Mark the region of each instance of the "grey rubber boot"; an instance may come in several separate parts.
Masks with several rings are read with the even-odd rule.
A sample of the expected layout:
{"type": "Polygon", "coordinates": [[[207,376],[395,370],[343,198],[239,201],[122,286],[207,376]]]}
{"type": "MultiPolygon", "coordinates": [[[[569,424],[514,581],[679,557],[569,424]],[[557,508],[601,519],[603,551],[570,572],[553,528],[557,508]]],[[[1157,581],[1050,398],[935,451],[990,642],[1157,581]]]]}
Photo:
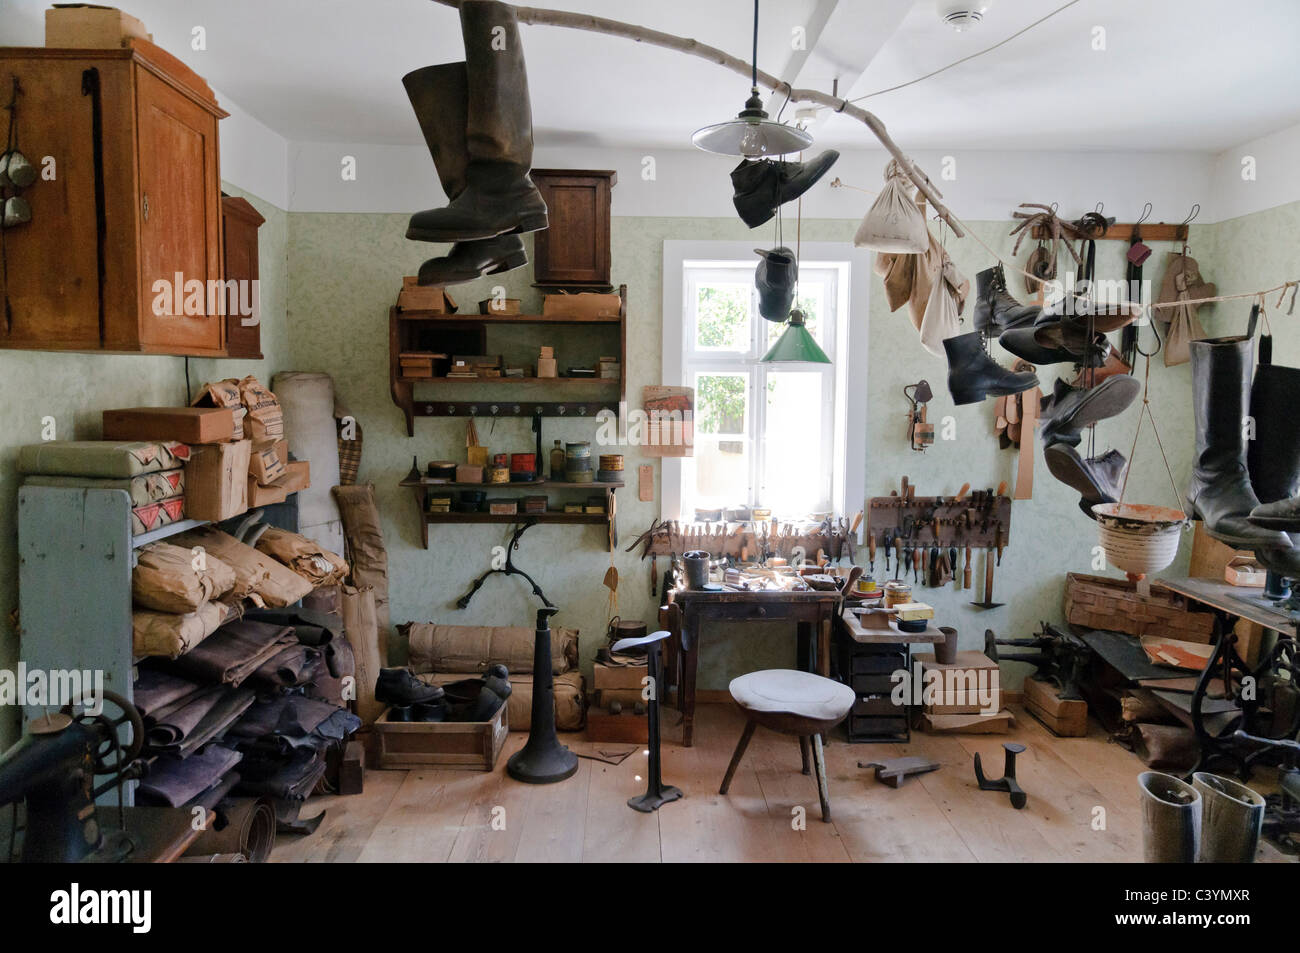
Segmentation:
{"type": "Polygon", "coordinates": [[[1194,863],[1198,857],[1203,804],[1200,793],[1190,785],[1170,775],[1157,772],[1142,772],[1138,778],[1140,805],[1142,814],[1143,860],[1148,863],[1194,863]]]}
{"type": "Polygon", "coordinates": [[[1200,793],[1202,800],[1202,825],[1198,860],[1203,863],[1253,863],[1256,858],[1265,810],[1265,799],[1251,788],[1234,780],[1205,772],[1197,772],[1192,775],[1192,786],[1200,793]]]}
{"type": "MultiPolygon", "coordinates": [[[[466,189],[466,172],[469,160],[466,144],[467,98],[467,76],[465,63],[450,63],[426,67],[408,73],[402,80],[418,120],[445,194],[454,200],[466,189]]],[[[496,274],[526,265],[528,260],[522,240],[518,235],[502,235],[487,240],[457,242],[447,256],[426,260],[419,269],[418,282],[422,285],[446,285],[472,281],[486,274],[496,274]]]]}
{"type": "Polygon", "coordinates": [[[493,238],[501,234],[534,231],[548,227],[546,204],[529,177],[533,153],[532,119],[522,44],[512,6],[492,0],[464,0],[459,9],[466,52],[465,188],[444,208],[419,212],[412,216],[406,233],[409,239],[440,242],[493,238]]]}

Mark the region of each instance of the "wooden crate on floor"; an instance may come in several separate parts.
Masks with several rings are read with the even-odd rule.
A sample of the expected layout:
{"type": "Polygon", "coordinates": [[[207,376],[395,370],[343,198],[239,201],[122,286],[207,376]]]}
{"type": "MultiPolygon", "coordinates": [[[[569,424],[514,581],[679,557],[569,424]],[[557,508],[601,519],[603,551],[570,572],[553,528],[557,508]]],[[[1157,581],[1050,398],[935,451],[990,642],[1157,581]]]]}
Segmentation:
{"type": "Polygon", "coordinates": [[[1115,631],[1137,636],[1153,635],[1200,643],[1208,643],[1212,638],[1214,618],[1211,612],[1193,611],[1191,600],[1156,583],[1151,585],[1149,596],[1139,595],[1135,583],[1123,579],[1074,573],[1068,573],[1065,591],[1065,615],[1068,622],[1088,628],[1115,631]]]}
{"type": "Polygon", "coordinates": [[[1069,700],[1059,698],[1059,689],[1047,682],[1028,677],[1024,683],[1024,700],[1026,709],[1056,735],[1064,737],[1080,737],[1087,735],[1087,702],[1081,699],[1069,700]]]}
{"type": "Polygon", "coordinates": [[[493,769],[509,730],[507,704],[502,704],[492,719],[486,722],[389,722],[389,709],[373,724],[379,767],[383,769],[409,769],[435,766],[489,771],[493,769]]]}

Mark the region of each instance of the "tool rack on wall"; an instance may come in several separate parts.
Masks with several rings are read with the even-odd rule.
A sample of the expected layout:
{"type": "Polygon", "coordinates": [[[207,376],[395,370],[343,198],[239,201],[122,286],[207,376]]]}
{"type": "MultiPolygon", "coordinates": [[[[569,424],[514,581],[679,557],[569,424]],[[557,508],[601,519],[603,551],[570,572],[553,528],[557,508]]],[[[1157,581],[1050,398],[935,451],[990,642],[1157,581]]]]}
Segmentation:
{"type": "Polygon", "coordinates": [[[392,308],[390,312],[390,390],[394,403],[404,414],[408,437],[414,436],[414,417],[594,418],[604,409],[618,415],[626,396],[626,333],[627,285],[619,287],[620,307],[618,316],[450,314],[392,308]],[[512,361],[526,365],[528,357],[518,352],[519,336],[510,334],[511,328],[529,331],[535,337],[539,329],[554,329],[561,357],[570,344],[588,357],[603,348],[620,356],[618,378],[554,377],[505,377],[485,379],[409,378],[401,374],[400,354],[409,351],[441,352],[449,354],[483,354],[511,352],[512,361]],[[557,390],[563,392],[564,400],[553,400],[557,390]],[[416,384],[421,385],[422,397],[415,397],[416,384]],[[466,389],[473,388],[472,399],[466,399],[466,389]]]}

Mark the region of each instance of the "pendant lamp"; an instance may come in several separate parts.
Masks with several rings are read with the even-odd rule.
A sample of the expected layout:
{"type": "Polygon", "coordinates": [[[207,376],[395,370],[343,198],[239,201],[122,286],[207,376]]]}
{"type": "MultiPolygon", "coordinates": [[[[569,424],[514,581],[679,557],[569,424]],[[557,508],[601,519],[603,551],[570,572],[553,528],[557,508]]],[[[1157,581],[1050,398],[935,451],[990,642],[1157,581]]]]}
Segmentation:
{"type": "Polygon", "coordinates": [[[805,326],[805,316],[801,310],[795,309],[790,314],[788,326],[781,336],[761,359],[761,363],[813,363],[828,364],[832,363],[805,326]]]}
{"type": "Polygon", "coordinates": [[[770,120],[763,109],[757,76],[758,11],[759,0],[754,1],[754,17],[751,95],[736,119],[703,127],[693,134],[692,141],[696,147],[711,153],[749,158],[777,156],[800,151],[812,144],[813,138],[803,130],[770,120]]]}

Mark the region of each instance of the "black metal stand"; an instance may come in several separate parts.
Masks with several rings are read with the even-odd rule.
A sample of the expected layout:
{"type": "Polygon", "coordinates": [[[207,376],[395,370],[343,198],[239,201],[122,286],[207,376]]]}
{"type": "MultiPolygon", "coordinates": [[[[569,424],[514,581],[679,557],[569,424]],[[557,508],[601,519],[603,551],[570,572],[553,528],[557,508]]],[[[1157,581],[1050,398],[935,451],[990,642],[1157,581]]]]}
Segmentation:
{"type": "Polygon", "coordinates": [[[652,690],[647,707],[649,760],[646,794],[628,799],[628,806],[642,813],[654,812],[664,804],[680,799],[685,795],[678,787],[663,784],[661,769],[660,699],[663,685],[663,675],[661,653],[663,640],[671,636],[668,631],[659,631],[642,637],[620,640],[610,647],[612,652],[620,652],[639,646],[645,646],[647,650],[647,672],[652,690]]]}
{"type": "Polygon", "coordinates": [[[539,784],[554,783],[571,777],[577,771],[578,759],[574,753],[560,743],[556,732],[551,651],[551,633],[548,620],[558,609],[550,607],[537,610],[530,733],[524,748],[511,757],[507,764],[507,772],[511,777],[523,782],[539,784]]]}
{"type": "Polygon", "coordinates": [[[1027,804],[1027,795],[1020,787],[1015,775],[1015,765],[1016,755],[1026,750],[1024,745],[1006,741],[1003,745],[1005,752],[1004,776],[1000,779],[987,779],[983,772],[979,753],[974,754],[974,768],[979,789],[987,791],[995,791],[1009,794],[1012,806],[1017,809],[1022,809],[1027,804]]]}

